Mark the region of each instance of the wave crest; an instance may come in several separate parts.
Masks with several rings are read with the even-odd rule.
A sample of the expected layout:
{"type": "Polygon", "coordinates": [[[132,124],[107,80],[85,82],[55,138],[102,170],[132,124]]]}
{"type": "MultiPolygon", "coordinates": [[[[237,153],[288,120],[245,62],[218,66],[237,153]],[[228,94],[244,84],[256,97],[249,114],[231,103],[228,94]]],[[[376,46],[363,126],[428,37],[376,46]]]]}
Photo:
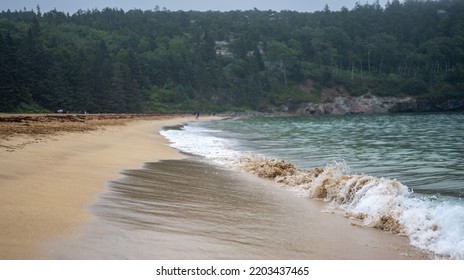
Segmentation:
{"type": "Polygon", "coordinates": [[[295,188],[304,195],[314,199],[322,199],[335,205],[350,218],[361,221],[366,226],[393,232],[399,234],[405,234],[405,228],[400,222],[400,217],[403,212],[402,199],[411,195],[412,191],[398,181],[393,179],[380,178],[368,175],[347,174],[347,168],[344,162],[331,164],[323,168],[319,167],[307,170],[298,169],[291,163],[280,160],[249,156],[243,156],[240,160],[241,167],[246,171],[263,178],[270,179],[278,183],[295,188]]]}

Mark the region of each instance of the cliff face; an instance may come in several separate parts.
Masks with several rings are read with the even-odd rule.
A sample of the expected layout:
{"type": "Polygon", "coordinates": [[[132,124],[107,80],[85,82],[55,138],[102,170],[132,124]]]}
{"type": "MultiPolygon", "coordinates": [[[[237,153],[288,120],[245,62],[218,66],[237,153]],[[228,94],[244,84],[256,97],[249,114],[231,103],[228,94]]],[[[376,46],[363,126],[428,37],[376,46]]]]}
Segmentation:
{"type": "Polygon", "coordinates": [[[282,106],[269,108],[272,113],[282,113],[300,115],[334,115],[357,114],[389,113],[404,112],[429,112],[452,111],[464,110],[464,99],[437,100],[429,99],[417,99],[410,97],[380,97],[367,95],[358,97],[346,96],[340,96],[334,97],[332,102],[295,104],[290,102],[282,106]]]}

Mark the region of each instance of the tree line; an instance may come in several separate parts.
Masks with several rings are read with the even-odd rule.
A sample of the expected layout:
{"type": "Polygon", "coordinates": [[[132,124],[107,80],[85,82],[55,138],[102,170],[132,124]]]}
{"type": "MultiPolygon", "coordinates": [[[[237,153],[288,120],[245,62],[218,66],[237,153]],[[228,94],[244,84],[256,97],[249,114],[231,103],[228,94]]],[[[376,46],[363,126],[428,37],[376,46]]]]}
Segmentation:
{"type": "Polygon", "coordinates": [[[288,102],[321,101],[323,89],[343,86],[350,95],[404,96],[452,98],[464,96],[464,1],[458,0],[423,1],[413,0],[400,1],[394,0],[381,7],[377,1],[371,4],[358,4],[351,10],[344,8],[334,12],[327,6],[321,11],[306,13],[291,11],[262,11],[258,10],[221,12],[171,11],[156,7],[152,10],[123,10],[112,8],[100,10],[80,10],[72,15],[55,10],[42,13],[39,6],[35,11],[1,11],[0,16],[0,112],[66,111],[99,113],[104,112],[148,112],[250,110],[261,110],[270,105],[278,105],[288,102]]]}

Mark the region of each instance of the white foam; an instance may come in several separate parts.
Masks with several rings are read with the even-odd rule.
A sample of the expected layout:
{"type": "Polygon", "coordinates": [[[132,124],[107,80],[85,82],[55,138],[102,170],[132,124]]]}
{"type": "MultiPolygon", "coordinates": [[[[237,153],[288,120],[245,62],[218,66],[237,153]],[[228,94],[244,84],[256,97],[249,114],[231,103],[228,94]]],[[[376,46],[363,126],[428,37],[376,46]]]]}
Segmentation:
{"type": "Polygon", "coordinates": [[[462,201],[449,199],[430,199],[425,196],[421,197],[415,197],[410,189],[396,180],[375,177],[367,175],[341,175],[339,170],[335,172],[330,172],[330,164],[317,180],[320,181],[327,180],[326,176],[333,176],[329,179],[338,183],[330,186],[333,190],[328,190],[328,199],[338,201],[340,208],[350,213],[355,217],[363,217],[363,224],[370,227],[383,227],[385,222],[396,221],[401,225],[401,229],[393,229],[410,237],[410,244],[421,249],[428,250],[438,255],[455,259],[464,259],[464,208],[462,201]]]}
{"type": "Polygon", "coordinates": [[[236,143],[232,140],[211,136],[211,133],[216,132],[213,130],[207,129],[197,126],[187,125],[177,129],[162,130],[160,133],[170,141],[170,146],[183,152],[198,155],[212,160],[221,164],[229,164],[230,161],[238,157],[241,153],[232,149],[235,144],[236,143]]]}
{"type": "Polygon", "coordinates": [[[328,198],[332,201],[338,201],[340,208],[348,212],[353,216],[362,217],[364,225],[372,227],[382,226],[386,219],[398,222],[402,228],[397,231],[410,237],[410,244],[421,249],[428,250],[436,254],[454,259],[464,259],[464,205],[457,199],[453,200],[450,198],[432,199],[426,196],[416,197],[409,188],[396,180],[365,175],[343,175],[343,169],[339,163],[334,166],[327,166],[324,172],[317,179],[318,181],[331,180],[335,182],[328,191],[328,198]],[[333,167],[336,172],[330,172],[333,167]],[[323,176],[332,176],[330,178],[323,176]]]}
{"type": "MultiPolygon", "coordinates": [[[[413,246],[433,252],[439,255],[456,259],[464,259],[464,206],[462,201],[455,201],[420,198],[399,181],[366,175],[351,175],[345,163],[341,162],[325,167],[323,172],[310,185],[306,184],[299,186],[292,184],[292,188],[297,188],[302,192],[306,192],[308,197],[314,197],[312,193],[321,193],[319,188],[324,188],[327,193],[327,200],[334,202],[343,210],[355,217],[362,217],[365,226],[381,227],[386,218],[399,223],[401,227],[400,233],[408,235],[413,246]]],[[[218,137],[211,135],[219,131],[209,130],[195,124],[185,126],[180,129],[163,130],[161,134],[170,140],[171,146],[182,151],[202,156],[221,164],[234,165],[244,153],[237,150],[235,140],[218,137]]]]}
{"type": "Polygon", "coordinates": [[[450,201],[432,201],[425,199],[411,198],[404,201],[405,209],[400,219],[401,223],[405,226],[412,245],[420,248],[429,250],[439,255],[448,256],[453,259],[464,259],[464,208],[462,204],[450,201]]]}

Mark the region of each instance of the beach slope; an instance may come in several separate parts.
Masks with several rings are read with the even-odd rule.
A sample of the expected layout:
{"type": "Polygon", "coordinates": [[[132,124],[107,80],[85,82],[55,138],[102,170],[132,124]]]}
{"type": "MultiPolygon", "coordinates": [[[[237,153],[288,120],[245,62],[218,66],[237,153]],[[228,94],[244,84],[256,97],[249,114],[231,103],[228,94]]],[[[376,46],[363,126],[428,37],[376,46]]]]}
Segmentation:
{"type": "Polygon", "coordinates": [[[68,115],[58,116],[21,116],[3,115],[0,124],[0,259],[40,259],[39,248],[45,242],[73,232],[78,225],[89,218],[89,214],[85,211],[85,207],[95,199],[96,195],[104,190],[106,181],[118,177],[118,170],[130,168],[139,168],[144,162],[168,159],[178,159],[183,156],[167,146],[167,140],[157,133],[163,126],[176,125],[191,120],[187,117],[159,116],[123,116],[119,115],[107,116],[72,116],[68,115]]]}

